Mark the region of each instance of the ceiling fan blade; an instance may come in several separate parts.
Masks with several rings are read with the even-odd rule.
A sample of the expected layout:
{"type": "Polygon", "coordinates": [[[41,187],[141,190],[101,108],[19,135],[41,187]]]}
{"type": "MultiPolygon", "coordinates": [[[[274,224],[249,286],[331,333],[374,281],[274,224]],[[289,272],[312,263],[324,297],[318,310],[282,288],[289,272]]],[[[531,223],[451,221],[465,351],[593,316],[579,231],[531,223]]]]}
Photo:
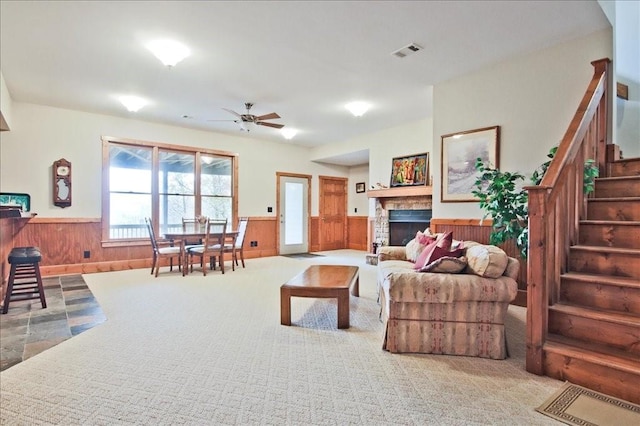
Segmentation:
{"type": "Polygon", "coordinates": [[[224,110],[232,114],[241,119],[242,119],[242,115],[232,110],[225,108],[221,108],[224,110]]]}
{"type": "Polygon", "coordinates": [[[272,113],[260,116],[257,116],[256,119],[258,121],[274,119],[282,118],[276,113],[274,112],[272,113]]]}
{"type": "Polygon", "coordinates": [[[279,129],[285,126],[282,124],[271,123],[265,122],[256,121],[255,124],[258,125],[270,127],[279,129]]]}

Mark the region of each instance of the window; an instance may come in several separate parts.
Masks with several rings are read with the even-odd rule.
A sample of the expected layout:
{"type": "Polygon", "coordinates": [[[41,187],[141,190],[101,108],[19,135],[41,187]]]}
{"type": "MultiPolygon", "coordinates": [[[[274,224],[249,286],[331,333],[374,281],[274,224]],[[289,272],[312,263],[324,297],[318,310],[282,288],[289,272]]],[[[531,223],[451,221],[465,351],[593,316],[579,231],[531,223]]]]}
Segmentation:
{"type": "Polygon", "coordinates": [[[202,215],[214,218],[227,218],[232,224],[237,211],[236,169],[237,155],[219,151],[121,139],[103,138],[104,171],[103,178],[106,183],[103,187],[103,240],[120,241],[148,238],[144,217],[151,217],[156,231],[160,235],[167,231],[182,227],[182,218],[202,215]]]}

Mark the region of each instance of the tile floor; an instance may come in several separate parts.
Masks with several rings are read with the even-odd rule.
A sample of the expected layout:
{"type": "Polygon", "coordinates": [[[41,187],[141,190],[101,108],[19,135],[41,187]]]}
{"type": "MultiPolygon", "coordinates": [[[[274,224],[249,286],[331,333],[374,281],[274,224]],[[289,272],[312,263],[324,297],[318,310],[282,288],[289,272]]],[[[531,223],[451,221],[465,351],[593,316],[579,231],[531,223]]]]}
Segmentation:
{"type": "Polygon", "coordinates": [[[80,333],[104,322],[106,318],[101,308],[80,274],[71,276],[51,277],[43,278],[47,308],[42,310],[39,299],[10,302],[8,314],[0,315],[0,372],[60,343],[80,333]]]}

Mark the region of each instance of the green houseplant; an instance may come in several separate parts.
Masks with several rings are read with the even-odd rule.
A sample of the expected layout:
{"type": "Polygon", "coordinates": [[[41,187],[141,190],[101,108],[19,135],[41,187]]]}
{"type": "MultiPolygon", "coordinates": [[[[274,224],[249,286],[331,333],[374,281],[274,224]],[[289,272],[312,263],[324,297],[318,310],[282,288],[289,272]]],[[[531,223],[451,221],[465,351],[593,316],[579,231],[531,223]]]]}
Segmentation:
{"type": "MultiPolygon", "coordinates": [[[[475,164],[475,169],[480,173],[474,184],[475,189],[471,192],[479,199],[480,206],[485,212],[483,220],[491,215],[493,221],[492,230],[490,236],[490,244],[498,245],[510,240],[514,240],[522,258],[526,260],[528,252],[528,193],[518,183],[525,180],[525,176],[519,173],[504,172],[491,167],[478,158],[475,164]]],[[[598,168],[593,159],[587,159],[584,165],[583,192],[587,195],[595,190],[595,179],[599,174],[598,168]]],[[[550,158],[532,173],[531,181],[532,185],[539,185],[557,151],[558,147],[553,147],[546,156],[550,158]]]]}
{"type": "Polygon", "coordinates": [[[518,183],[526,178],[520,173],[503,172],[498,169],[491,168],[478,158],[475,164],[475,168],[480,174],[473,185],[477,188],[471,192],[479,199],[481,208],[486,211],[483,220],[489,216],[493,219],[492,230],[490,236],[490,244],[498,245],[510,240],[514,239],[522,257],[526,259],[528,244],[528,238],[523,237],[528,226],[528,195],[526,191],[519,187],[518,183]]]}

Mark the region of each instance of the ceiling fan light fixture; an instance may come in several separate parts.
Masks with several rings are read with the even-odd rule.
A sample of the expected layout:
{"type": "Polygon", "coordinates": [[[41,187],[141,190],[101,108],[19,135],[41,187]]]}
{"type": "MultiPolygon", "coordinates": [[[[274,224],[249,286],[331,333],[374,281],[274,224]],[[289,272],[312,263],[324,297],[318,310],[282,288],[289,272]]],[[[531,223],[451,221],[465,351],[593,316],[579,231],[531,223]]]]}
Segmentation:
{"type": "Polygon", "coordinates": [[[354,116],[358,117],[362,116],[370,109],[371,105],[368,103],[361,101],[357,101],[349,103],[345,106],[354,116]]]}
{"type": "Polygon", "coordinates": [[[280,130],[285,139],[290,140],[298,133],[298,130],[293,128],[284,128],[280,130]]]}
{"type": "Polygon", "coordinates": [[[163,39],[165,40],[155,40],[148,43],[146,47],[165,65],[169,67],[174,66],[192,53],[187,46],[173,40],[163,39]]]}
{"type": "Polygon", "coordinates": [[[131,95],[119,96],[119,101],[126,107],[128,111],[132,112],[136,112],[145,106],[149,104],[149,102],[141,97],[131,95]]]}

